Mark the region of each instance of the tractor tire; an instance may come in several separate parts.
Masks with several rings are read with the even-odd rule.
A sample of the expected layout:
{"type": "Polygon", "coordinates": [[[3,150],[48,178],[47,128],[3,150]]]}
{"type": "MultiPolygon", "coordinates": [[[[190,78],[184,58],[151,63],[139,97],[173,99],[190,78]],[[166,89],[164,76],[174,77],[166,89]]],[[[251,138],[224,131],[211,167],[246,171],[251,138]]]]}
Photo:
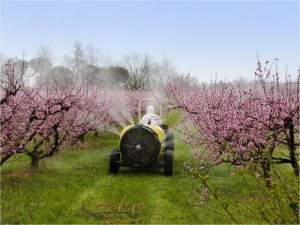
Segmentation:
{"type": "Polygon", "coordinates": [[[110,152],[109,168],[109,172],[113,174],[114,174],[118,173],[119,169],[119,163],[116,161],[120,161],[120,153],[118,149],[112,149],[111,154],[110,152]]]}
{"type": "Polygon", "coordinates": [[[171,150],[167,150],[164,155],[164,175],[167,176],[171,176],[173,175],[173,171],[174,165],[173,167],[174,156],[174,152],[171,150]]]}
{"type": "Polygon", "coordinates": [[[172,130],[169,128],[165,130],[166,138],[166,146],[165,151],[170,150],[174,151],[174,136],[172,130]]]}

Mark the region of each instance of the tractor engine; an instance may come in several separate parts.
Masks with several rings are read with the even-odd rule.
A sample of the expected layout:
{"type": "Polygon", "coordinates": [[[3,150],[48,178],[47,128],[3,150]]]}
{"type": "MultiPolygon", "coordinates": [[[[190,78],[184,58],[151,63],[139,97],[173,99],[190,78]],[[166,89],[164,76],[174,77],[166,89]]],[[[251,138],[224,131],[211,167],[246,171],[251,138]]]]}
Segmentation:
{"type": "Polygon", "coordinates": [[[164,148],[165,138],[165,133],[163,129],[156,125],[152,125],[144,126],[140,124],[134,126],[130,125],[124,128],[121,133],[120,142],[120,151],[124,162],[136,167],[142,166],[146,166],[162,158],[164,148]]]}

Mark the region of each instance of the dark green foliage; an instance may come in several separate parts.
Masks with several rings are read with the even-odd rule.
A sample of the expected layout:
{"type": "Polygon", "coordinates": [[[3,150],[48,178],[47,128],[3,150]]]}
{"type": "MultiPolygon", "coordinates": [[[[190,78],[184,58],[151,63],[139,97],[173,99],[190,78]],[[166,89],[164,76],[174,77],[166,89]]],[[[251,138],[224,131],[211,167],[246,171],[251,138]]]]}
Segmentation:
{"type": "Polygon", "coordinates": [[[109,72],[114,79],[115,81],[116,82],[120,84],[121,83],[125,83],[128,78],[129,78],[129,74],[127,69],[123,67],[117,66],[113,67],[110,67],[108,68],[109,72]]]}
{"type": "Polygon", "coordinates": [[[90,83],[103,85],[116,86],[120,86],[120,85],[125,83],[128,78],[128,72],[125,68],[121,67],[112,67],[106,68],[90,65],[86,65],[85,70],[88,75],[88,76],[90,83]]]}

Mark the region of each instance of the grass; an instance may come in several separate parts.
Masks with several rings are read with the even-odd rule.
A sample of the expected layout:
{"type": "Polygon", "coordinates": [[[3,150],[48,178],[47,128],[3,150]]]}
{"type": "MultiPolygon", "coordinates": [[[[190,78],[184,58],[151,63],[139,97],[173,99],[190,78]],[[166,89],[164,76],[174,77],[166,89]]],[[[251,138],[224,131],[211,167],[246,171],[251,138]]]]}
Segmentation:
{"type": "MultiPolygon", "coordinates": [[[[100,135],[100,144],[92,143],[95,149],[77,150],[64,152],[46,160],[36,172],[30,174],[29,167],[25,164],[2,169],[1,184],[1,223],[17,224],[38,223],[81,223],[153,223],[214,223],[214,217],[204,217],[195,206],[197,195],[193,190],[197,187],[197,183],[183,173],[183,162],[191,157],[188,149],[182,143],[176,143],[175,166],[174,176],[170,177],[163,176],[163,169],[151,168],[140,170],[133,168],[121,168],[119,174],[111,175],[108,171],[108,161],[110,149],[118,143],[117,135],[105,134],[105,142],[100,135]]],[[[91,134],[86,140],[93,139],[91,134]]]]}
{"type": "MultiPolygon", "coordinates": [[[[111,133],[101,133],[98,139],[89,134],[85,139],[85,143],[74,146],[75,150],[67,150],[53,157],[44,160],[37,171],[30,172],[28,162],[18,162],[11,165],[4,165],[1,169],[1,224],[49,224],[53,223],[58,224],[128,224],[133,223],[156,224],[208,224],[233,223],[226,215],[217,214],[212,211],[215,206],[211,204],[199,204],[199,183],[196,179],[192,179],[190,174],[185,172],[183,163],[188,160],[192,160],[192,155],[186,145],[176,140],[175,145],[175,171],[172,177],[163,177],[163,170],[158,168],[149,168],[138,170],[134,168],[121,168],[119,174],[113,175],[108,172],[108,166],[109,154],[112,148],[118,146],[119,137],[111,133]]],[[[245,188],[239,176],[231,177],[229,166],[224,164],[213,169],[210,173],[212,181],[217,186],[224,197],[230,199],[234,202],[240,202],[242,198],[241,194],[245,188]]],[[[181,115],[177,112],[167,118],[169,124],[175,123],[181,115]]],[[[242,217],[241,221],[248,224],[251,218],[242,217]]],[[[27,161],[26,156],[22,160],[27,161]]]]}

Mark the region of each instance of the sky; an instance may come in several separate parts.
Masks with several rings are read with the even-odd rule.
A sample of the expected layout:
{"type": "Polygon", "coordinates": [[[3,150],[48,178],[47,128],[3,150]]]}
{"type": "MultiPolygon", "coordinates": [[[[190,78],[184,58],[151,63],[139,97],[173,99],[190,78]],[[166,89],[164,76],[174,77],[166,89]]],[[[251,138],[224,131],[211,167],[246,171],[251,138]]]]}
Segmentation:
{"type": "Polygon", "coordinates": [[[162,61],[164,56],[172,62],[178,72],[190,74],[203,81],[208,81],[217,74],[218,79],[234,80],[240,77],[251,80],[256,69],[257,53],[261,61],[271,61],[275,58],[279,58],[278,67],[280,73],[285,76],[287,66],[288,72],[292,77],[296,77],[300,65],[299,60],[299,1],[294,1],[5,1],[1,0],[0,4],[1,10],[1,53],[7,56],[21,58],[25,51],[25,59],[30,59],[36,56],[38,45],[50,45],[56,59],[56,63],[61,63],[63,56],[71,53],[75,41],[79,41],[84,46],[91,44],[111,56],[113,61],[118,62],[125,53],[136,52],[141,54],[148,53],[155,61],[162,61]]]}

